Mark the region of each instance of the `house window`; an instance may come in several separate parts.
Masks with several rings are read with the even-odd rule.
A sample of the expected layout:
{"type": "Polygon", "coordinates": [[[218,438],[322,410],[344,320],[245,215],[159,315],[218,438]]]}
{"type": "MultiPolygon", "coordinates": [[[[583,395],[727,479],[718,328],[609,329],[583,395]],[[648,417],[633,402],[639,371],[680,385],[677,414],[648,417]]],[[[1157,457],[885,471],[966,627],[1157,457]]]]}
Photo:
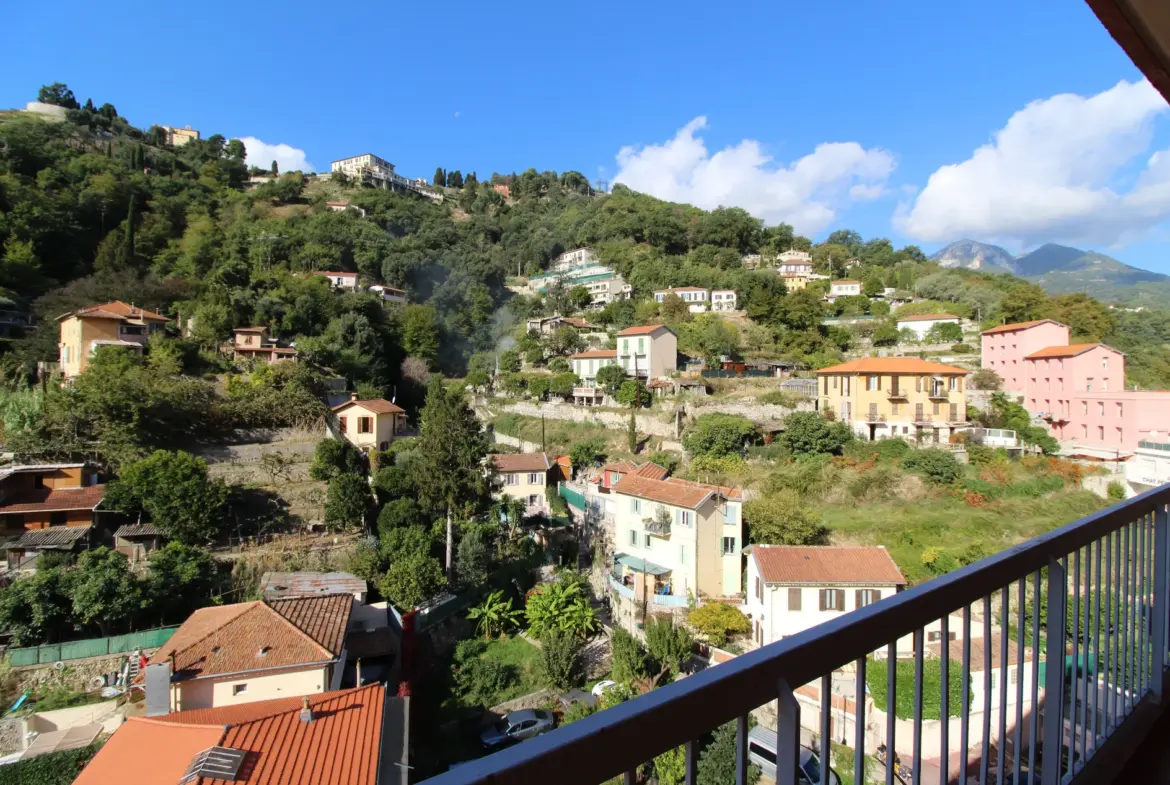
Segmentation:
{"type": "Polygon", "coordinates": [[[232,693],[233,697],[241,695],[246,694],[248,690],[248,686],[247,683],[241,683],[232,685],[232,693]]]}
{"type": "Polygon", "coordinates": [[[959,377],[948,377],[949,381],[949,391],[957,391],[958,387],[959,377]]]}
{"type": "Polygon", "coordinates": [[[641,500],[636,498],[631,498],[631,511],[636,514],[640,514],[642,511],[642,507],[641,500]]]}
{"type": "Polygon", "coordinates": [[[535,506],[539,506],[541,498],[538,494],[532,494],[527,496],[527,503],[529,507],[535,506]]]}
{"type": "Polygon", "coordinates": [[[866,377],[866,387],[867,391],[875,391],[879,389],[880,377],[875,375],[870,375],[866,377]]]}
{"type": "Polygon", "coordinates": [[[1105,430],[1104,426],[1098,426],[1098,436],[1099,440],[1104,441],[1105,435],[1105,430]]]}
{"type": "Polygon", "coordinates": [[[722,555],[730,555],[736,553],[736,537],[722,537],[722,555]]]}
{"type": "Polygon", "coordinates": [[[1088,414],[1088,404],[1087,400],[1082,402],[1083,410],[1083,416],[1087,416],[1088,414]]]}
{"type": "Polygon", "coordinates": [[[347,433],[347,417],[339,417],[339,428],[342,433],[347,433]]]}
{"type": "Polygon", "coordinates": [[[630,546],[635,547],[638,545],[637,532],[634,530],[629,530],[629,542],[630,546]]]}
{"type": "Polygon", "coordinates": [[[863,589],[855,591],[855,604],[857,608],[861,608],[880,600],[882,596],[881,589],[863,589]]]}
{"type": "Polygon", "coordinates": [[[819,609],[822,611],[845,611],[845,593],[843,589],[821,589],[819,592],[819,609]]]}
{"type": "Polygon", "coordinates": [[[1104,416],[1105,410],[1105,405],[1104,401],[1099,401],[1098,404],[1099,412],[1099,416],[1104,416]]]}
{"type": "Polygon", "coordinates": [[[1108,391],[1108,378],[1103,378],[1102,381],[1101,386],[1101,390],[1104,391],[1108,391]]]}
{"type": "Polygon", "coordinates": [[[788,611],[798,611],[802,610],[802,597],[800,588],[788,588],[788,611]]]}
{"type": "Polygon", "coordinates": [[[679,525],[689,527],[693,524],[693,512],[688,510],[676,510],[676,520],[679,525]]]}
{"type": "Polygon", "coordinates": [[[1087,439],[1088,437],[1088,428],[1087,424],[1082,424],[1082,434],[1083,438],[1087,439]]]}
{"type": "Polygon", "coordinates": [[[1086,391],[1091,392],[1093,391],[1093,387],[1094,379],[1089,377],[1086,381],[1086,391]]]}
{"type": "Polygon", "coordinates": [[[687,549],[685,544],[680,545],[680,564],[686,565],[687,561],[687,549]]]}
{"type": "Polygon", "coordinates": [[[736,506],[729,504],[725,504],[723,511],[724,524],[736,524],[738,521],[738,509],[736,506]]]}
{"type": "Polygon", "coordinates": [[[504,474],[504,481],[506,485],[513,486],[519,484],[519,478],[516,474],[504,474]]]}
{"type": "Polygon", "coordinates": [[[643,534],[643,547],[647,549],[651,548],[652,543],[651,542],[651,536],[648,534],[643,534]]]}
{"type": "Polygon", "coordinates": [[[1119,401],[1116,406],[1116,416],[1119,418],[1123,417],[1123,404],[1119,401]]]}
{"type": "Polygon", "coordinates": [[[933,404],[933,415],[938,416],[941,412],[941,404],[937,402],[933,404]]]}
{"type": "Polygon", "coordinates": [[[373,432],[373,417],[358,417],[358,434],[368,434],[373,432]]]}
{"type": "Polygon", "coordinates": [[[756,577],[755,582],[755,595],[757,599],[762,601],[762,581],[760,577],[756,577]]]}
{"type": "Polygon", "coordinates": [[[538,485],[542,484],[541,479],[541,475],[538,473],[528,473],[528,485],[538,485]]]}

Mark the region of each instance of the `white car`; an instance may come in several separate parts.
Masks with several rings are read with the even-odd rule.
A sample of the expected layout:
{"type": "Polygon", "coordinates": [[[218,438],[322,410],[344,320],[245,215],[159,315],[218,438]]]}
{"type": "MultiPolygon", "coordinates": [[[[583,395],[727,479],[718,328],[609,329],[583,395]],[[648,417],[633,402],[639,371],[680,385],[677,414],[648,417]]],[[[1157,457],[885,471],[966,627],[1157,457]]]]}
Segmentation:
{"type": "Polygon", "coordinates": [[[610,680],[604,680],[599,682],[592,688],[591,693],[594,696],[599,698],[602,697],[606,690],[612,687],[617,686],[617,682],[610,680]]]}

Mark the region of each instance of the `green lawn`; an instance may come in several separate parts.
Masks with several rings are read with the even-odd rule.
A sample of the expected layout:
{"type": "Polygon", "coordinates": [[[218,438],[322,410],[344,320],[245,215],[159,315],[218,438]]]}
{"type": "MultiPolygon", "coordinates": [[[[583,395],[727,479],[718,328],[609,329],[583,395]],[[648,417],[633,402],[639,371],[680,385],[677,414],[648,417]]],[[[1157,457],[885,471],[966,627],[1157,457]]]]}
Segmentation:
{"type": "Polygon", "coordinates": [[[540,651],[536,646],[517,636],[500,637],[490,643],[481,658],[516,668],[518,678],[514,684],[497,694],[495,703],[505,702],[540,690],[543,686],[539,672],[540,651]]]}

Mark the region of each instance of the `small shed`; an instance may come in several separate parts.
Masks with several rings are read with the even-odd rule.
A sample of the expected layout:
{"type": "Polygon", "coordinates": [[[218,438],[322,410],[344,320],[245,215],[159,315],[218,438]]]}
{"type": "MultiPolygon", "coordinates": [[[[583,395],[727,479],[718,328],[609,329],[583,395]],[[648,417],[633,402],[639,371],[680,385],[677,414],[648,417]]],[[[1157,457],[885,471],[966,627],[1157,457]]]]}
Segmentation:
{"type": "Polygon", "coordinates": [[[366,582],[350,573],[337,571],[333,572],[273,572],[265,572],[261,577],[260,589],[264,599],[271,600],[337,594],[351,594],[358,603],[365,604],[368,588],[366,582]]]}
{"type": "Polygon", "coordinates": [[[35,569],[35,560],[44,552],[72,553],[88,548],[92,526],[58,526],[26,531],[20,538],[6,545],[8,569],[12,570],[25,569],[35,569]]]}
{"type": "Polygon", "coordinates": [[[161,547],[165,540],[165,536],[161,529],[150,523],[125,524],[114,532],[115,544],[115,550],[124,555],[133,563],[146,559],[150,553],[161,547]]]}

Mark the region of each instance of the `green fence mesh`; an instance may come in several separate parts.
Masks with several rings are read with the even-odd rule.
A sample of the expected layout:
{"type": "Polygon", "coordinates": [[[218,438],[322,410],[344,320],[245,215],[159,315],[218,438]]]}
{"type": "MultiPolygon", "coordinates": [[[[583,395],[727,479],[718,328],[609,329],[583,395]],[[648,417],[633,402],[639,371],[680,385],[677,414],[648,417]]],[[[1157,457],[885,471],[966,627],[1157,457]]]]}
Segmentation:
{"type": "Polygon", "coordinates": [[[6,654],[12,666],[23,666],[43,664],[130,652],[140,649],[149,649],[158,648],[168,641],[178,627],[172,626],[105,638],[91,639],[32,647],[10,649],[6,654]]]}

